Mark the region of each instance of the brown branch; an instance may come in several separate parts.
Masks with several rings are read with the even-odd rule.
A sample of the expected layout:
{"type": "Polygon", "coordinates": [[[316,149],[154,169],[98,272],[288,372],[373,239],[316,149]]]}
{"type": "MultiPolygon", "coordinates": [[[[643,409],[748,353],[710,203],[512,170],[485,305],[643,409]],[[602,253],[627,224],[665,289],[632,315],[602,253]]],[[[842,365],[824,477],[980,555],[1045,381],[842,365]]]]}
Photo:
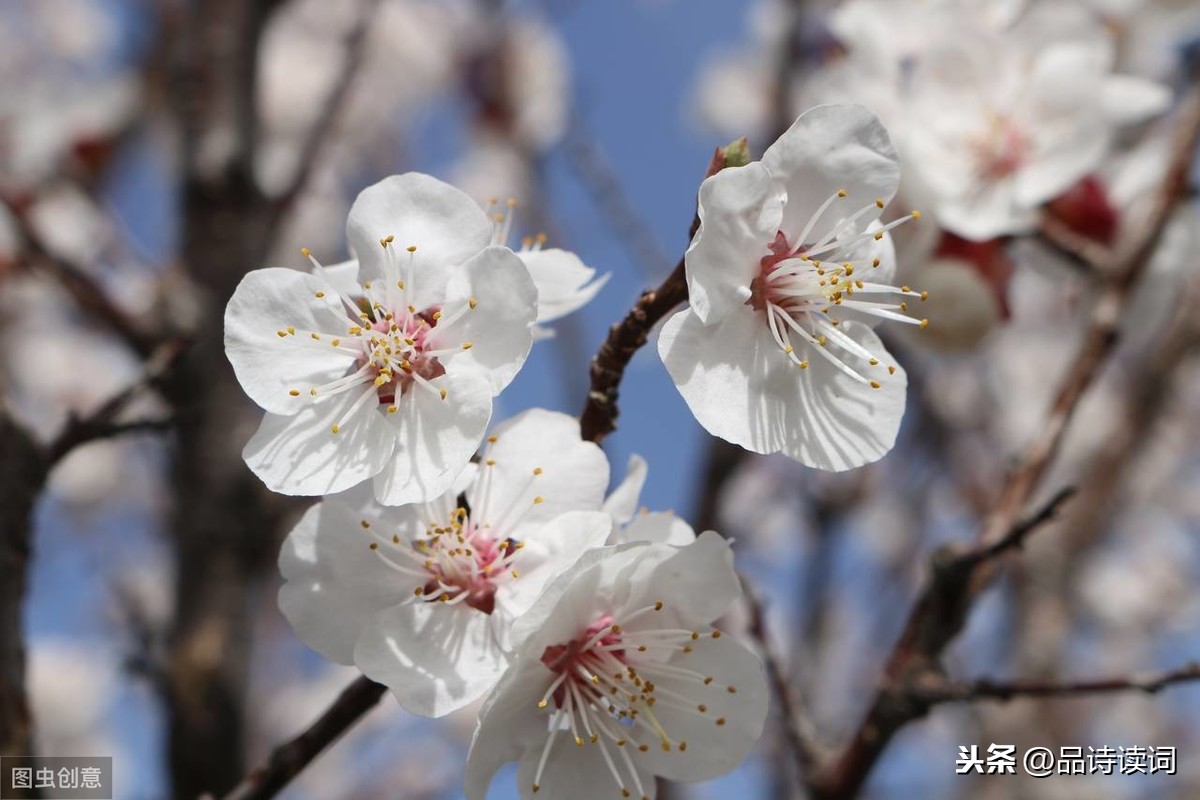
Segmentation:
{"type": "Polygon", "coordinates": [[[20,211],[10,206],[11,214],[16,223],[21,250],[30,256],[33,263],[58,282],[86,314],[126,343],[139,356],[148,357],[161,340],[161,336],[147,329],[118,306],[90,274],[52,252],[20,211]]]}
{"type": "MultiPolygon", "coordinates": [[[[609,334],[590,364],[590,386],[587,399],[580,418],[583,439],[599,443],[614,430],[619,413],[618,404],[619,388],[624,372],[633,356],[647,341],[652,328],[677,306],[687,300],[685,259],[681,257],[672,272],[657,289],[645,291],[623,320],[610,327],[609,334]]],[[[743,139],[716,150],[706,173],[708,178],[727,166],[744,161],[747,145],[743,139]]],[[[689,243],[700,227],[699,214],[693,217],[688,236],[689,243]]]]}
{"type": "Polygon", "coordinates": [[[53,466],[76,448],[91,442],[133,432],[168,430],[174,423],[173,417],[149,418],[120,422],[117,418],[143,392],[161,386],[167,374],[179,361],[187,349],[187,342],[181,338],[165,343],[151,355],[140,378],[85,416],[72,416],[47,448],[46,457],[48,466],[53,466]]]}
{"type": "Polygon", "coordinates": [[[337,699],[309,728],[293,739],[275,748],[265,761],[249,773],[241,783],[225,796],[224,800],[263,800],[274,796],[298,775],[313,759],[336,740],[377,704],[386,691],[385,687],[361,676],[348,686],[337,699]]]}
{"type": "Polygon", "coordinates": [[[349,95],[351,87],[365,60],[367,39],[371,20],[376,14],[381,0],[362,0],[358,18],[345,43],[345,59],[321,110],[301,147],[296,172],[282,192],[272,200],[265,224],[264,242],[273,242],[280,227],[297,199],[307,185],[323,149],[329,139],[349,95]]]}
{"type": "MultiPolygon", "coordinates": [[[[1190,164],[1200,135],[1200,90],[1194,90],[1188,102],[1169,170],[1143,230],[1121,251],[1106,251],[1101,260],[1094,264],[1094,273],[1107,281],[1095,305],[1081,350],[1060,384],[1042,432],[1007,476],[999,497],[979,539],[984,548],[995,548],[1014,535],[1018,518],[1057,453],[1067,427],[1080,400],[1116,348],[1120,312],[1159,243],[1172,212],[1186,195],[1190,164]]],[[[861,725],[838,757],[811,781],[812,794],[819,800],[853,798],[896,732],[928,711],[929,705],[910,691],[917,682],[940,675],[939,657],[944,649],[961,631],[973,600],[994,576],[999,559],[986,558],[968,570],[954,568],[960,557],[943,551],[935,555],[933,577],[918,598],[901,635],[887,659],[881,683],[861,725]]]]}
{"type": "Polygon", "coordinates": [[[741,580],[745,600],[749,614],[748,631],[759,647],[769,681],[775,694],[782,719],[786,743],[798,766],[805,772],[817,764],[821,755],[816,731],[812,726],[801,699],[793,689],[769,638],[763,605],[748,581],[743,576],[741,580]]]}
{"type": "Polygon", "coordinates": [[[1200,680],[1200,663],[1192,662],[1180,668],[1150,676],[1126,676],[1067,682],[1032,680],[1001,682],[985,679],[969,682],[944,681],[939,684],[918,687],[914,691],[925,702],[931,704],[950,702],[971,702],[981,700],[996,700],[1004,702],[1021,697],[1068,697],[1131,691],[1154,695],[1174,685],[1200,680]]]}
{"type": "MultiPolygon", "coordinates": [[[[0,450],[0,576],[0,660],[0,757],[31,756],[33,723],[25,680],[26,662],[22,611],[33,545],[31,519],[34,505],[44,486],[48,470],[42,451],[30,433],[10,416],[0,404],[0,440],[5,444],[0,450]]],[[[13,797],[33,797],[38,795],[30,791],[13,797]]]]}
{"type": "Polygon", "coordinates": [[[1068,265],[1087,275],[1093,275],[1096,265],[1104,263],[1108,258],[1108,249],[1096,240],[1078,233],[1060,219],[1048,213],[1044,213],[1035,234],[1035,239],[1062,257],[1068,265]]]}

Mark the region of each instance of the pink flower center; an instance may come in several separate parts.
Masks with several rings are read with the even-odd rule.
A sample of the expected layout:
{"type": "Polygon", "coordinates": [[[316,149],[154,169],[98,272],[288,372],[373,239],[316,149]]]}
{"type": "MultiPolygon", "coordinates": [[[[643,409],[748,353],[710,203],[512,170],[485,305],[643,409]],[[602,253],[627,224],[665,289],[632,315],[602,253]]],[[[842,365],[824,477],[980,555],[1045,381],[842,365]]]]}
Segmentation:
{"type": "Polygon", "coordinates": [[[544,648],[540,661],[554,676],[537,706],[551,715],[549,731],[531,789],[536,793],[557,735],[569,731],[576,747],[597,746],[622,797],[646,796],[633,760],[653,746],[665,752],[686,753],[689,744],[681,737],[690,721],[723,729],[727,721],[721,712],[736,701],[737,687],[723,684],[701,671],[709,662],[695,651],[702,639],[718,639],[722,632],[710,629],[702,631],[639,625],[633,631],[627,626],[663,610],[665,603],[660,601],[621,616],[620,623],[612,613],[599,614],[576,638],[544,648]],[[671,712],[668,723],[672,730],[659,718],[664,708],[671,712]]]}
{"type": "MultiPolygon", "coordinates": [[[[413,595],[415,601],[451,605],[462,604],[486,614],[493,614],[496,604],[496,594],[501,585],[519,576],[514,565],[522,544],[512,539],[497,537],[490,528],[473,524],[466,509],[457,508],[445,525],[433,524],[428,527],[425,535],[410,544],[395,535],[389,540],[380,536],[369,546],[394,570],[417,580],[413,595]]],[[[372,526],[364,520],[362,526],[370,530],[372,526]]]]}

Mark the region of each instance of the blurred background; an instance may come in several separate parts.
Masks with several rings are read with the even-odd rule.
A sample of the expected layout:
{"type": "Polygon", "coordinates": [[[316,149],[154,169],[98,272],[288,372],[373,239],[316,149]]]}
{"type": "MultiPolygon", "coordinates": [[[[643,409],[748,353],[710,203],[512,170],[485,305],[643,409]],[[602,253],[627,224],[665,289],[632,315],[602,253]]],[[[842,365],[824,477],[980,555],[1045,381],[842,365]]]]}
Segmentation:
{"type": "MultiPolygon", "coordinates": [[[[260,415],[234,382],[220,349],[223,304],[244,272],[267,265],[306,269],[301,246],[328,264],[345,258],[344,218],[357,191],[387,175],[414,169],[440,176],[478,198],[517,198],[517,235],[542,233],[612,278],[594,302],[558,324],[495,407],[498,420],[535,405],[577,414],[587,393],[587,361],[643,289],[659,284],[683,253],[699,186],[715,147],[746,135],[756,156],[805,108],[822,101],[864,102],[891,128],[904,165],[903,202],[922,209],[922,222],[897,231],[902,281],[930,291],[927,332],[883,331],[909,376],[908,412],[897,448],[877,465],[831,475],[715,442],[697,425],[650,345],[636,356],[622,386],[619,428],[605,443],[617,481],[634,451],[651,462],[644,501],[736,538],[741,568],[764,599],[770,640],[822,740],[836,746],[856,730],[937,547],[974,538],[1013,460],[1042,433],[1056,384],[1073,363],[1104,277],[1088,271],[1088,247],[1120,245],[1152,210],[1200,42],[1200,5],[1182,0],[820,2],[786,0],[7,0],[0,4],[0,565],[0,730],[4,754],[112,755],[120,799],[221,797],[276,744],[303,730],[356,675],[300,645],[275,607],[277,546],[306,504],[266,493],[238,456],[260,415]],[[1041,163],[1065,184],[1013,200],[1021,212],[980,224],[981,194],[1037,156],[1039,136],[1076,155],[1070,165],[1041,163]],[[1052,98],[1032,84],[1041,58],[1066,41],[1096,48],[1101,60],[1068,63],[1052,98]],[[949,152],[970,115],[989,116],[993,137],[949,152]],[[941,51],[966,41],[985,64],[952,69],[941,51]],[[1033,24],[1049,5],[1060,19],[1033,24]],[[938,179],[949,169],[965,189],[938,179]]],[[[1121,307],[1120,343],[1083,399],[1036,497],[1073,485],[1079,494],[981,599],[943,661],[953,677],[1064,680],[1165,670],[1200,657],[1200,222],[1191,192],[1173,206],[1168,226],[1121,307]]],[[[1200,687],[1184,685],[1166,694],[942,704],[901,730],[865,778],[863,798],[1190,798],[1200,796],[1200,687]],[[1178,747],[1178,776],[955,776],[960,744],[1178,747]]],[[[457,798],[473,713],[434,722],[412,718],[387,699],[285,790],[284,798],[457,798]]],[[[740,770],[706,785],[661,787],[672,800],[805,797],[803,783],[776,722],[740,770]]],[[[503,772],[491,797],[516,797],[515,779],[503,772]]]]}

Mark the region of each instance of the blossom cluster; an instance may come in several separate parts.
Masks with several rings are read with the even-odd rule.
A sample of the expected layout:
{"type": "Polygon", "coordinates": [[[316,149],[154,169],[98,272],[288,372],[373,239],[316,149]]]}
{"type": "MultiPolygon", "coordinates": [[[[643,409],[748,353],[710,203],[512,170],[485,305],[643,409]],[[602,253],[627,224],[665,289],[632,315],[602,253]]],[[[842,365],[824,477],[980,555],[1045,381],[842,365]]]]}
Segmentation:
{"type": "Polygon", "coordinates": [[[500,764],[520,760],[522,795],[573,796],[582,770],[596,796],[654,796],[655,776],[698,781],[730,770],[742,761],[764,729],[768,691],[759,656],[716,626],[741,595],[729,542],[711,531],[697,536],[686,522],[670,513],[637,511],[647,465],[639,456],[630,461],[627,477],[608,494],[610,468],[601,447],[583,439],[577,419],[537,408],[492,426],[492,400],[516,375],[545,324],[585,304],[605,282],[570,252],[545,248],[541,236],[509,250],[512,213],[489,213],[460,191],[424,174],[391,176],[362,192],[350,212],[346,235],[356,258],[326,267],[305,250],[313,271],[262,269],[246,274],[226,308],[225,349],[241,386],[267,414],[243,451],[246,465],[275,492],[324,497],[304,514],[282,547],[280,608],[304,643],[388,687],[411,713],[438,718],[484,699],[467,769],[467,796],[481,799],[500,764]]]}

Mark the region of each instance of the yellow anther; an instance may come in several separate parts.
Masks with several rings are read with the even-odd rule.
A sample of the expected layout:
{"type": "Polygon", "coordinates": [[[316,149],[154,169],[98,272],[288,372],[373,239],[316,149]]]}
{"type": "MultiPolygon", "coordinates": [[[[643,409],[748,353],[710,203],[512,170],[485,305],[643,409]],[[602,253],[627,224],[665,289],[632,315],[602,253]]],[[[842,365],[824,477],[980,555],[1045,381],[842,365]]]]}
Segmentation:
{"type": "Polygon", "coordinates": [[[874,239],[878,241],[882,239],[884,235],[883,231],[879,231],[874,234],[874,239]]]}
{"type": "Polygon", "coordinates": [[[368,529],[372,526],[368,520],[361,520],[360,522],[360,526],[364,529],[368,529]]]}
{"type": "Polygon", "coordinates": [[[300,394],[299,390],[293,389],[289,391],[289,395],[293,397],[298,397],[300,394]]]}
{"type": "Polygon", "coordinates": [[[845,198],[848,194],[846,190],[844,188],[838,190],[837,195],[840,198],[845,198]]]}
{"type": "Polygon", "coordinates": [[[377,542],[372,542],[369,546],[370,550],[374,551],[378,550],[379,546],[377,542]]]}
{"type": "Polygon", "coordinates": [[[534,475],[539,475],[543,474],[543,469],[539,466],[540,467],[536,467],[532,470],[534,475]]]}
{"type": "Polygon", "coordinates": [[[331,345],[334,347],[338,347],[340,344],[340,339],[336,338],[335,338],[331,341],[331,345]]]}
{"type": "Polygon", "coordinates": [[[881,388],[881,384],[877,381],[873,380],[869,382],[869,384],[872,389],[877,389],[881,388]]]}
{"type": "Polygon", "coordinates": [[[405,284],[403,280],[398,280],[397,283],[397,288],[404,290],[405,288],[405,284]]]}
{"type": "Polygon", "coordinates": [[[351,326],[348,330],[349,334],[353,335],[357,335],[361,334],[363,330],[361,326],[351,326]]]}
{"type": "Polygon", "coordinates": [[[302,247],[300,250],[301,255],[306,258],[311,257],[311,251],[306,247],[302,247]]]}
{"type": "Polygon", "coordinates": [[[725,718],[718,718],[716,721],[716,725],[719,727],[724,726],[726,721],[725,718]]]}
{"type": "Polygon", "coordinates": [[[928,291],[922,291],[920,295],[920,299],[921,301],[925,301],[928,299],[929,295],[928,291]]]}
{"type": "Polygon", "coordinates": [[[928,324],[928,319],[921,319],[919,323],[919,328],[923,330],[923,329],[927,328],[928,324]]]}
{"type": "Polygon", "coordinates": [[[410,245],[406,248],[408,253],[414,253],[418,250],[417,249],[416,245],[410,245]]]}
{"type": "Polygon", "coordinates": [[[320,337],[317,333],[313,332],[311,334],[310,332],[310,337],[315,341],[319,341],[320,337]]]}
{"type": "Polygon", "coordinates": [[[315,292],[315,294],[316,299],[320,299],[324,298],[325,294],[323,291],[319,291],[315,292]]]}
{"type": "Polygon", "coordinates": [[[468,350],[472,348],[473,344],[470,342],[465,342],[461,345],[463,350],[468,350]]]}
{"type": "Polygon", "coordinates": [[[881,199],[876,199],[875,202],[876,206],[881,209],[884,208],[885,202],[881,199]]]}
{"type": "Polygon", "coordinates": [[[495,444],[498,440],[498,436],[494,435],[490,435],[487,439],[488,443],[493,444],[495,444]]]}
{"type": "Polygon", "coordinates": [[[331,432],[334,434],[338,434],[340,430],[340,426],[336,423],[331,426],[331,432]]]}
{"type": "Polygon", "coordinates": [[[472,310],[476,309],[478,303],[476,299],[472,297],[468,301],[468,307],[472,310]]]}
{"type": "Polygon", "coordinates": [[[910,214],[915,222],[921,218],[921,213],[917,210],[913,210],[910,214]]]}
{"type": "Polygon", "coordinates": [[[431,315],[431,316],[433,320],[440,320],[442,316],[442,312],[440,310],[435,312],[431,315]]]}
{"type": "Polygon", "coordinates": [[[316,397],[318,393],[317,389],[314,387],[310,389],[310,395],[314,397],[316,397]]]}
{"type": "Polygon", "coordinates": [[[443,388],[438,391],[442,400],[446,399],[448,395],[448,391],[444,388],[443,388]]]}
{"type": "Polygon", "coordinates": [[[490,466],[494,466],[496,462],[495,461],[495,460],[490,458],[485,461],[486,465],[490,467],[490,466]]]}
{"type": "Polygon", "coordinates": [[[872,266],[873,268],[877,268],[879,267],[881,262],[879,258],[874,258],[872,262],[872,266]]]}
{"type": "Polygon", "coordinates": [[[547,707],[548,703],[548,701],[544,699],[538,702],[537,706],[539,709],[543,709],[547,707]]]}
{"type": "Polygon", "coordinates": [[[539,505],[543,503],[544,502],[544,498],[540,496],[538,496],[533,499],[533,504],[535,505],[539,505]]]}
{"type": "Polygon", "coordinates": [[[798,364],[799,368],[803,369],[807,369],[808,367],[808,363],[805,359],[798,364]]]}
{"type": "Polygon", "coordinates": [[[896,368],[895,366],[889,365],[887,369],[888,369],[889,374],[895,374],[896,368]]]}

